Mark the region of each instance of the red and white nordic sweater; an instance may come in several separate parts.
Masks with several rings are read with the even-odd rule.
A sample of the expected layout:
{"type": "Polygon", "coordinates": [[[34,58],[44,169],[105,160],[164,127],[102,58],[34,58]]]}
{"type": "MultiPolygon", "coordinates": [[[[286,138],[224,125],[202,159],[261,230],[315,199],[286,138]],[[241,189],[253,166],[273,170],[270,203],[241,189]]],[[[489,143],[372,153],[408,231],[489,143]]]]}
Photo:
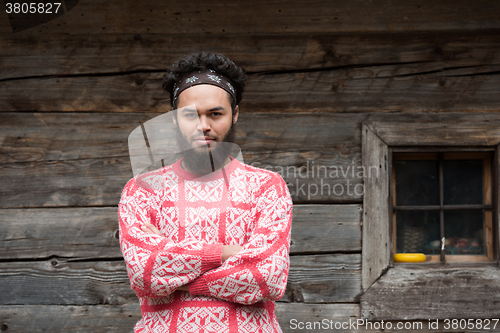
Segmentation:
{"type": "Polygon", "coordinates": [[[120,242],[132,288],[138,296],[141,304],[142,319],[135,325],[135,332],[179,332],[183,333],[214,332],[281,332],[274,311],[274,301],[282,297],[285,291],[289,266],[289,250],[292,213],[292,203],[287,186],[281,176],[273,172],[243,164],[235,159],[224,168],[209,175],[198,178],[180,167],[180,162],[131,179],[124,188],[119,207],[120,242]],[[222,245],[240,244],[244,249],[221,264],[222,245]],[[163,236],[142,232],[141,227],[147,220],[163,232],[163,236]],[[181,285],[188,285],[189,292],[176,290],[181,285]]]}

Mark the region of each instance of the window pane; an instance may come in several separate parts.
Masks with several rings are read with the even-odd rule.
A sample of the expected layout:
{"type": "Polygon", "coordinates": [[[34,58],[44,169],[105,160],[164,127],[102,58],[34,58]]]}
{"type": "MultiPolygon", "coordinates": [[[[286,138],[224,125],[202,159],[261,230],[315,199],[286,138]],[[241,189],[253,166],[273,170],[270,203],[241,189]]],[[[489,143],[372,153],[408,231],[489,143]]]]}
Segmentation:
{"type": "Polygon", "coordinates": [[[397,211],[396,214],[396,244],[396,253],[413,253],[438,254],[440,253],[440,244],[439,211],[397,211]]]}
{"type": "Polygon", "coordinates": [[[396,196],[396,205],[439,205],[439,172],[437,160],[395,160],[396,196]]]}
{"type": "Polygon", "coordinates": [[[458,255],[463,254],[485,254],[484,241],[484,210],[451,210],[444,212],[445,234],[446,240],[445,253],[458,255]]]}
{"type": "Polygon", "coordinates": [[[483,160],[443,160],[444,192],[444,204],[483,204],[483,160]]]}

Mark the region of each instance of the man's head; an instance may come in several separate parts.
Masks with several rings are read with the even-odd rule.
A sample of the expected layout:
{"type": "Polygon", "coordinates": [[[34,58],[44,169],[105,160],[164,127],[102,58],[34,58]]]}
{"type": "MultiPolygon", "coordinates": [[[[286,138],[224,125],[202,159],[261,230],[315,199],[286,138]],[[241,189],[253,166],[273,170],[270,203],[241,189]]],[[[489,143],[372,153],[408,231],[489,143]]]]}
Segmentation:
{"type": "Polygon", "coordinates": [[[207,174],[222,167],[225,163],[231,149],[229,142],[234,142],[234,125],[238,119],[239,109],[238,105],[241,100],[245,77],[244,71],[231,61],[220,54],[201,53],[188,55],[174,63],[168,74],[164,76],[165,81],[162,87],[170,94],[173,108],[177,110],[172,117],[177,129],[177,140],[184,157],[183,163],[188,170],[201,174],[207,174]],[[213,75],[217,76],[217,81],[211,80],[213,75]]]}
{"type": "Polygon", "coordinates": [[[174,110],[178,108],[178,99],[174,98],[174,86],[184,77],[193,72],[203,70],[212,70],[221,75],[229,80],[235,90],[235,99],[228,94],[231,104],[233,112],[239,104],[242,98],[246,76],[243,70],[228,58],[223,55],[214,53],[199,52],[189,54],[181,58],[172,65],[167,74],[163,76],[164,82],[162,86],[165,91],[169,93],[171,104],[174,110]]]}

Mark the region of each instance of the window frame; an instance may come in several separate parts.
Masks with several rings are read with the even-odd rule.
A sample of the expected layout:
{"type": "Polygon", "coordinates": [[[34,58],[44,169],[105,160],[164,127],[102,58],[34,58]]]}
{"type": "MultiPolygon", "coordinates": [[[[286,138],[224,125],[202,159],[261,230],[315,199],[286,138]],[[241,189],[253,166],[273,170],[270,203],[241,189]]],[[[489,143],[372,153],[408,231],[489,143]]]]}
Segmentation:
{"type": "Polygon", "coordinates": [[[500,292],[499,245],[498,198],[499,178],[500,116],[496,114],[436,114],[398,114],[397,119],[392,115],[379,115],[369,118],[361,124],[362,164],[365,170],[377,165],[381,173],[376,177],[364,177],[364,183],[362,235],[362,293],[360,300],[362,318],[370,320],[400,320],[462,318],[492,318],[498,314],[493,295],[500,292]],[[391,149],[396,147],[412,149],[426,146],[431,149],[473,151],[484,149],[494,151],[492,166],[493,188],[492,198],[493,212],[493,222],[496,227],[493,235],[495,260],[491,262],[446,264],[436,265],[406,265],[402,267],[392,265],[392,208],[390,194],[390,183],[392,160],[391,149]],[[468,296],[465,300],[460,299],[461,293],[468,296]],[[445,285],[445,289],[438,289],[445,285]]]}
{"type": "MultiPolygon", "coordinates": [[[[401,147],[389,147],[389,154],[391,162],[389,167],[390,179],[390,191],[391,213],[392,219],[391,230],[393,250],[391,258],[391,265],[405,265],[405,263],[395,263],[393,257],[396,252],[396,235],[395,231],[396,217],[396,199],[395,192],[396,188],[395,177],[395,160],[404,160],[403,155],[408,153],[407,159],[414,160],[418,160],[477,159],[482,159],[485,163],[483,166],[484,173],[483,184],[484,205],[485,215],[485,248],[486,252],[481,255],[445,255],[443,250],[441,254],[431,255],[426,255],[429,260],[426,263],[440,264],[445,263],[486,262],[491,262],[497,259],[498,253],[495,252],[495,241],[493,236],[497,229],[498,225],[493,222],[494,207],[493,202],[493,193],[495,188],[493,185],[493,157],[495,150],[491,148],[477,148],[474,150],[464,151],[467,149],[458,147],[446,148],[422,147],[409,148],[401,147]],[[441,157],[431,155],[437,155],[440,154],[445,155],[441,157]],[[455,158],[451,157],[456,154],[455,158]],[[421,155],[420,159],[417,155],[421,155]]],[[[445,208],[442,206],[439,212],[445,208]]]]}

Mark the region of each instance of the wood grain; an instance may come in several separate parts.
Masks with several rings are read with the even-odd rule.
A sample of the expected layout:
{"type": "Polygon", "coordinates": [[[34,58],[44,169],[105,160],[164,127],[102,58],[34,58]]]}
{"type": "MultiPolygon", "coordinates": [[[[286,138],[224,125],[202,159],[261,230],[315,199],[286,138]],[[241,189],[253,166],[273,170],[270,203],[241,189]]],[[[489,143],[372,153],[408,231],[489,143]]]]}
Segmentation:
{"type": "MultiPolygon", "coordinates": [[[[470,144],[492,146],[500,142],[500,117],[499,113],[403,114],[396,116],[386,114],[294,114],[285,116],[272,114],[243,114],[237,128],[237,142],[242,149],[246,163],[280,173],[288,183],[295,203],[331,203],[360,202],[362,198],[362,186],[363,169],[367,175],[373,165],[368,163],[364,169],[361,163],[361,142],[360,127],[362,122],[370,124],[385,141],[394,145],[451,145],[470,144]]],[[[120,115],[91,113],[73,114],[39,113],[6,113],[2,115],[0,140],[4,143],[0,149],[1,158],[0,173],[4,187],[0,195],[2,208],[77,206],[113,206],[117,204],[124,185],[132,176],[127,150],[127,136],[140,122],[149,119],[152,115],[142,115],[137,113],[120,115]]]]}
{"type": "Polygon", "coordinates": [[[0,234],[0,260],[31,259],[37,259],[54,257],[83,259],[122,258],[118,236],[118,207],[99,208],[95,207],[87,208],[68,208],[56,209],[52,208],[38,209],[0,209],[0,219],[3,224],[0,234]]]}
{"type": "Polygon", "coordinates": [[[292,235],[290,250],[290,254],[299,254],[326,252],[350,252],[361,251],[361,223],[362,205],[346,205],[294,205],[293,212],[292,235]]]}
{"type": "MultiPolygon", "coordinates": [[[[121,305],[105,306],[100,305],[74,306],[42,305],[32,305],[0,306],[0,321],[6,330],[19,333],[50,332],[70,332],[85,333],[90,331],[96,333],[121,332],[131,332],[134,325],[141,317],[140,307],[138,302],[121,305]]],[[[277,303],[275,311],[282,330],[286,333],[297,331],[298,323],[312,322],[325,319],[334,322],[348,322],[359,317],[359,305],[353,304],[289,304],[277,303]]],[[[338,332],[355,332],[351,330],[339,330],[338,332]]],[[[311,330],[307,332],[319,332],[319,330],[311,330]]]]}
{"type": "MultiPolygon", "coordinates": [[[[132,176],[132,172],[128,157],[107,158],[41,162],[0,164],[0,174],[2,178],[3,188],[0,194],[0,204],[2,208],[76,207],[89,206],[115,206],[119,201],[122,189],[132,176]]],[[[322,157],[317,165],[328,169],[330,177],[313,177],[304,172],[303,177],[297,172],[290,171],[289,175],[283,177],[288,184],[294,203],[353,203],[360,202],[363,194],[362,178],[358,176],[359,164],[359,157],[355,155],[340,160],[337,154],[331,154],[326,158],[322,157]],[[351,178],[353,168],[355,170],[354,178],[351,178]],[[346,174],[345,178],[342,173],[346,174]]],[[[278,162],[283,168],[291,167],[294,171],[303,166],[302,170],[306,170],[305,161],[301,153],[297,153],[292,157],[296,166],[278,162]]],[[[271,170],[277,172],[276,168],[271,170]]],[[[253,163],[251,159],[249,164],[253,163]]]]}
{"type": "Polygon", "coordinates": [[[134,72],[165,72],[171,64],[185,54],[199,50],[208,50],[226,55],[248,73],[304,72],[313,70],[361,68],[376,65],[394,65],[394,75],[408,75],[420,72],[446,70],[450,68],[476,67],[479,71],[483,65],[500,64],[500,36],[497,30],[477,32],[464,30],[459,32],[416,32],[340,33],[334,32],[271,34],[174,34],[170,33],[98,34],[38,34],[35,38],[27,33],[0,35],[0,45],[4,46],[2,69],[0,80],[24,79],[51,76],[78,76],[121,75],[134,72]]]}
{"type": "Polygon", "coordinates": [[[112,158],[88,159],[81,159],[60,161],[0,164],[0,174],[2,178],[2,190],[0,197],[2,208],[39,207],[74,206],[116,206],[124,186],[131,177],[132,173],[128,157],[110,157],[112,158]]]}
{"type": "MultiPolygon", "coordinates": [[[[370,2],[360,0],[350,1],[344,0],[333,3],[326,0],[302,1],[277,1],[269,2],[262,0],[256,1],[250,6],[243,0],[234,1],[229,5],[223,1],[200,1],[171,3],[167,6],[160,3],[151,2],[138,4],[132,1],[99,0],[91,2],[81,2],[66,14],[52,21],[21,33],[33,35],[40,33],[98,34],[115,33],[162,33],[167,32],[179,34],[188,33],[206,34],[219,33],[239,33],[248,34],[301,32],[404,31],[424,31],[496,29],[500,27],[496,14],[500,9],[497,2],[489,0],[483,0],[472,2],[464,0],[431,2],[423,0],[415,0],[400,2],[395,0],[370,2]]],[[[7,20],[1,20],[0,33],[4,34],[12,32],[7,20]]]]}
{"type": "Polygon", "coordinates": [[[363,291],[365,291],[381,276],[388,267],[390,262],[390,253],[392,249],[390,237],[389,196],[389,173],[388,168],[389,164],[388,147],[369,127],[363,124],[362,131],[362,137],[363,143],[362,147],[363,165],[367,167],[372,166],[379,166],[380,174],[376,177],[365,177],[365,193],[363,203],[363,228],[362,265],[363,269],[362,274],[362,281],[363,291]]]}
{"type": "MultiPolygon", "coordinates": [[[[30,305],[0,306],[0,321],[4,329],[18,333],[51,332],[70,332],[85,333],[90,331],[96,333],[119,332],[131,332],[134,325],[141,317],[139,302],[122,305],[104,306],[98,305],[76,306],[42,305],[30,305]]],[[[368,325],[365,320],[361,321],[359,305],[342,303],[334,304],[316,304],[276,303],[275,312],[283,333],[304,332],[346,332],[356,333],[360,332],[383,333],[422,332],[426,329],[435,333],[456,332],[464,332],[460,328],[454,329],[450,327],[446,328],[443,321],[439,322],[438,328],[429,329],[429,321],[384,321],[384,329],[376,328],[383,326],[380,321],[371,321],[368,325]],[[398,322],[403,328],[397,329],[398,322]],[[387,330],[389,323],[392,328],[387,330]]],[[[466,331],[473,333],[485,332],[484,329],[472,329],[466,331]]],[[[493,326],[491,323],[489,332],[497,332],[498,330],[490,330],[493,326]]]]}
{"type": "MultiPolygon", "coordinates": [[[[492,164],[493,170],[492,175],[493,173],[493,187],[498,189],[493,191],[493,205],[497,207],[492,211],[494,225],[499,227],[500,215],[500,196],[497,190],[500,189],[500,145],[497,145],[493,158],[493,162],[492,164]]],[[[496,231],[493,228],[493,241],[496,246],[494,246],[494,250],[499,254],[500,235],[500,227],[496,231]]],[[[500,267],[500,259],[497,258],[498,267],[500,267]]]]}
{"type": "Polygon", "coordinates": [[[275,312],[283,332],[357,332],[351,328],[350,330],[348,325],[346,329],[335,329],[335,324],[340,325],[345,322],[349,324],[349,320],[354,321],[359,317],[359,304],[308,304],[290,303],[286,304],[280,303],[276,303],[276,307],[275,312]],[[326,321],[326,326],[315,325],[315,322],[324,324],[326,321]]]}
{"type": "MultiPolygon", "coordinates": [[[[245,96],[240,105],[241,112],[320,112],[409,112],[498,111],[500,98],[495,87],[500,84],[499,65],[493,64],[478,65],[462,68],[449,68],[441,63],[419,63],[406,65],[392,64],[382,65],[372,64],[355,68],[340,68],[315,71],[249,75],[245,91],[245,96]]],[[[0,82],[0,110],[4,111],[73,112],[164,112],[170,109],[168,95],[162,91],[162,73],[139,72],[130,74],[117,75],[33,78],[0,82]]]]}
{"type": "Polygon", "coordinates": [[[291,260],[286,292],[281,301],[297,302],[302,303],[326,303],[343,302],[350,303],[359,302],[359,297],[361,293],[361,254],[330,254],[327,255],[292,256],[291,260]]]}
{"type": "Polygon", "coordinates": [[[0,113],[0,164],[20,162],[46,162],[117,157],[128,156],[128,136],[133,129],[160,114],[143,114],[139,113],[121,114],[79,113],[66,114],[54,113],[9,113],[0,113]]]}
{"type": "MultiPolygon", "coordinates": [[[[60,258],[54,258],[49,260],[37,261],[0,262],[0,292],[3,296],[0,300],[0,305],[102,305],[106,304],[119,305],[136,301],[137,297],[131,288],[123,260],[107,261],[71,261],[60,258]]],[[[292,256],[288,280],[288,288],[284,296],[280,301],[288,302],[295,300],[308,303],[329,302],[341,301],[354,303],[358,298],[361,290],[360,254],[332,254],[329,255],[292,256]]]]}
{"type": "Polygon", "coordinates": [[[408,320],[423,319],[480,318],[498,318],[498,311],[499,301],[491,295],[497,295],[500,291],[500,270],[496,267],[468,268],[470,269],[456,268],[412,269],[400,267],[390,269],[383,277],[361,296],[361,317],[373,320],[391,320],[404,319],[408,320]]]}
{"type": "MultiPolygon", "coordinates": [[[[46,162],[82,159],[92,159],[128,156],[128,135],[141,124],[164,113],[125,113],[121,114],[107,113],[25,113],[7,112],[0,115],[0,164],[16,162],[46,162]]],[[[241,147],[246,163],[253,164],[258,167],[268,167],[279,172],[278,165],[289,166],[301,166],[305,161],[310,160],[309,172],[312,173],[312,162],[322,164],[316,160],[325,155],[324,159],[338,157],[338,163],[360,165],[360,136],[359,123],[367,118],[367,114],[290,114],[285,116],[274,113],[256,114],[249,113],[240,115],[236,126],[236,143],[241,147]]]]}
{"type": "Polygon", "coordinates": [[[133,332],[133,328],[135,324],[141,317],[139,301],[120,305],[85,305],[81,306],[73,305],[66,306],[56,305],[20,305],[0,306],[0,320],[2,331],[22,333],[47,332],[103,333],[114,332],[118,333],[127,332],[133,332]]]}
{"type": "Polygon", "coordinates": [[[124,261],[69,262],[62,259],[54,258],[46,261],[10,262],[0,262],[0,291],[3,296],[0,302],[3,305],[33,305],[37,304],[54,305],[102,305],[107,304],[116,305],[139,301],[131,288],[124,261]]]}
{"type": "Polygon", "coordinates": [[[467,117],[463,118],[458,115],[456,117],[434,114],[416,118],[400,118],[395,121],[381,121],[367,122],[370,126],[382,140],[391,146],[488,146],[492,147],[500,144],[500,122],[497,115],[486,116],[482,121],[474,122],[467,122],[467,117]]]}
{"type": "MultiPolygon", "coordinates": [[[[128,155],[128,134],[141,123],[161,114],[115,114],[85,113],[71,114],[49,113],[0,113],[0,141],[4,143],[0,148],[0,173],[4,187],[0,195],[1,206],[5,208],[75,206],[113,206],[117,204],[124,185],[133,176],[128,155]]],[[[359,122],[364,119],[366,115],[319,115],[295,114],[284,118],[278,114],[243,114],[238,122],[236,142],[240,145],[246,163],[280,173],[289,184],[295,202],[359,202],[362,196],[359,122]]]]}
{"type": "MultiPolygon", "coordinates": [[[[107,258],[111,259],[121,258],[118,236],[118,215],[116,207],[90,207],[88,208],[56,208],[34,209],[6,209],[0,210],[0,216],[3,226],[0,230],[0,260],[13,260],[40,259],[53,257],[94,260],[107,258]]],[[[294,205],[292,235],[291,254],[346,252],[361,251],[361,232],[360,227],[361,205],[302,205],[294,205]]]]}

